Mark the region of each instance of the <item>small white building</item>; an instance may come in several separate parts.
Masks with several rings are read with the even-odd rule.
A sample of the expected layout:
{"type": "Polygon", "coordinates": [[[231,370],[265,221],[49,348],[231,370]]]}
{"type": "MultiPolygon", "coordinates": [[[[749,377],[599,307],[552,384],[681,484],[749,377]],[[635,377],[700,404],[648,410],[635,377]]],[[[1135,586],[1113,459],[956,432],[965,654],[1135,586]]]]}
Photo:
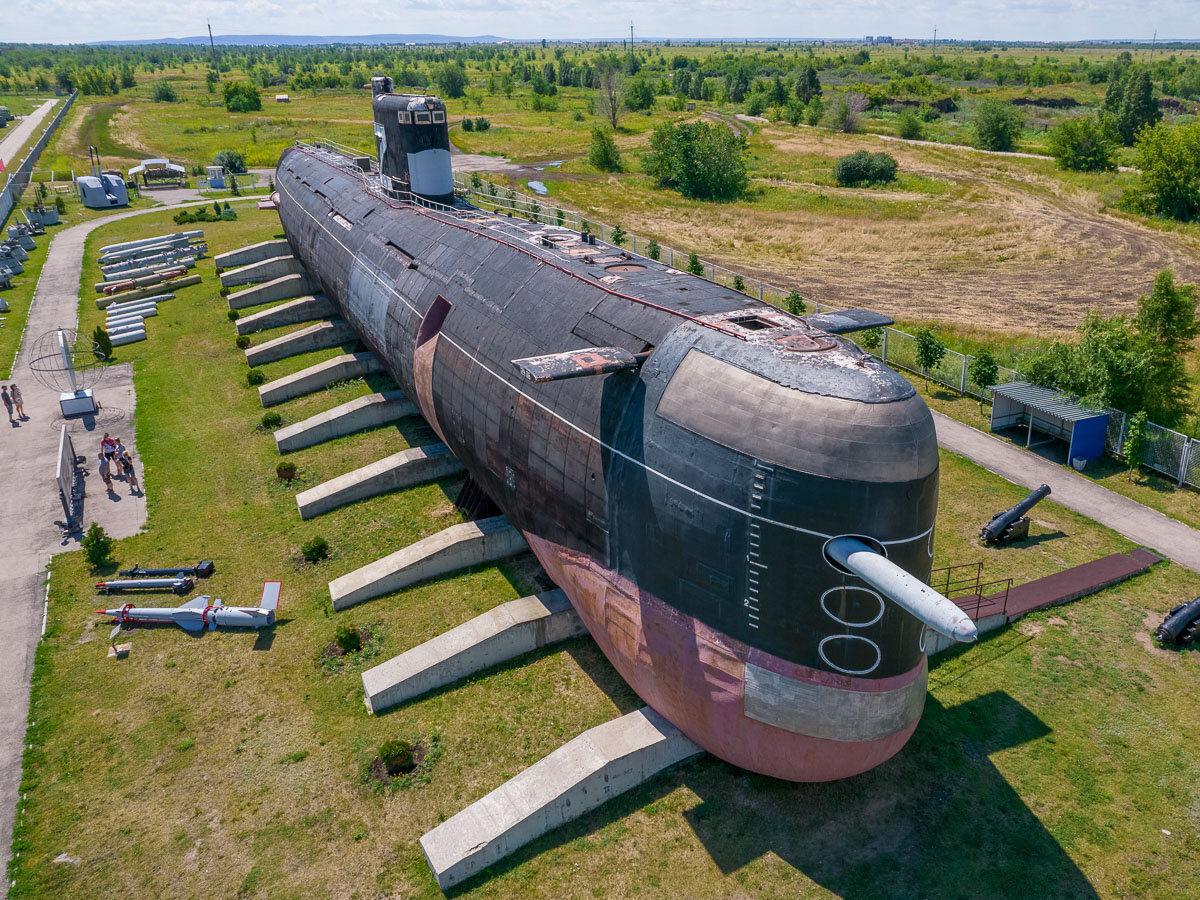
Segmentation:
{"type": "Polygon", "coordinates": [[[280,103],[289,103],[290,99],[289,95],[285,93],[275,94],[275,102],[280,103]]]}

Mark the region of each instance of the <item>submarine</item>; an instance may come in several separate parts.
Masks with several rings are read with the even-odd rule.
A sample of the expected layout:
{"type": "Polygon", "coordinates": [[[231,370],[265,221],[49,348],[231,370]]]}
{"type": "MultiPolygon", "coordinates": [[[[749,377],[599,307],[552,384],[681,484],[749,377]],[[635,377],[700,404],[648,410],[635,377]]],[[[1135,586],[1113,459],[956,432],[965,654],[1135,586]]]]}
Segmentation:
{"type": "Polygon", "coordinates": [[[940,470],[932,415],[911,384],[841,334],[891,321],[864,311],[798,317],[731,289],[562,226],[473,206],[455,193],[445,104],[435,96],[395,94],[389,77],[371,79],[376,156],[300,141],[281,155],[275,176],[283,231],[297,258],[467,471],[467,485],[519,529],[549,577],[564,591],[603,653],[640,697],[697,745],[737,767],[791,781],[825,781],[861,774],[898,753],[918,725],[927,692],[926,640],[931,630],[963,642],[976,639],[974,622],[929,586],[940,470]]]}

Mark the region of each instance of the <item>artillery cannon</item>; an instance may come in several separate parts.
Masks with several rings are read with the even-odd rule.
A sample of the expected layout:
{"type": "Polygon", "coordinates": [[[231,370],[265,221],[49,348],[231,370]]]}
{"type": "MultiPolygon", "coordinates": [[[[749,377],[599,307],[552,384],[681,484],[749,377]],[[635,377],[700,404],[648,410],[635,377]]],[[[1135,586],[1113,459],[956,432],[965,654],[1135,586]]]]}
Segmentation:
{"type": "Polygon", "coordinates": [[[1172,608],[1162,623],[1155,629],[1154,636],[1161,644],[1182,645],[1195,639],[1200,632],[1200,597],[1172,608]]]}
{"type": "Polygon", "coordinates": [[[980,534],[981,540],[990,545],[1005,544],[1028,537],[1029,519],[1024,514],[1052,492],[1047,484],[1042,484],[1017,504],[1007,510],[997,514],[983,527],[980,534]]]}

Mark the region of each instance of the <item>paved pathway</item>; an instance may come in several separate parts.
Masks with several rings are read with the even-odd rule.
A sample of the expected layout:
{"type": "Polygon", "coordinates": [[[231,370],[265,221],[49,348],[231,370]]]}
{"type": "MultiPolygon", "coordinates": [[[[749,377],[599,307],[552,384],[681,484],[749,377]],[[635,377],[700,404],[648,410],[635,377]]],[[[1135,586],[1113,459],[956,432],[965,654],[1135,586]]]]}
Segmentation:
{"type": "Polygon", "coordinates": [[[934,412],[939,445],[968,458],[1007,480],[1031,489],[1045,483],[1051,485],[1053,500],[1114,530],[1131,540],[1159,552],[1181,566],[1200,572],[1200,532],[1083,477],[1078,474],[1011,443],[934,412]]]}
{"type": "MultiPolygon", "coordinates": [[[[10,427],[6,416],[0,419],[0,597],[0,749],[0,873],[6,871],[21,767],[21,754],[27,718],[31,670],[42,623],[45,571],[51,555],[78,548],[78,536],[64,541],[56,522],[64,517],[53,479],[61,427],[57,393],[39,384],[29,372],[31,348],[41,335],[58,327],[74,328],[77,324],[78,302],[85,240],[92,230],[120,219],[163,210],[162,206],[118,213],[64,229],[49,229],[53,236],[34,297],[22,345],[7,383],[19,384],[29,420],[10,427]]],[[[130,366],[113,366],[95,391],[104,408],[90,424],[76,419],[68,425],[77,454],[87,456],[88,483],[83,522],[99,521],[113,537],[128,537],[141,529],[146,519],[145,498],[131,493],[126,483],[114,480],[115,493],[107,495],[95,472],[95,455],[105,430],[122,437],[134,457],[140,480],[142,464],[134,446],[133,416],[135,403],[130,366]]]]}
{"type": "MultiPolygon", "coordinates": [[[[33,134],[41,122],[49,115],[50,111],[58,101],[52,99],[46,101],[27,116],[21,117],[15,124],[10,122],[8,126],[0,132],[0,159],[8,170],[12,169],[14,164],[20,161],[13,158],[33,134]]],[[[0,181],[4,180],[8,176],[4,176],[0,181]]]]}

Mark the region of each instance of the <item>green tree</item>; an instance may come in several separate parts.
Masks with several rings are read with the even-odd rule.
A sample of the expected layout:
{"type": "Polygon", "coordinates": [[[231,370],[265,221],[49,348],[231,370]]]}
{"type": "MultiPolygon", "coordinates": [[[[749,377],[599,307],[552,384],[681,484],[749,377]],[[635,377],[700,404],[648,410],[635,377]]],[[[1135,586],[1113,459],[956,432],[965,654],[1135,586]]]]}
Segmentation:
{"type": "Polygon", "coordinates": [[[798,291],[790,291],[785,300],[785,306],[787,311],[793,315],[801,315],[805,313],[807,308],[804,300],[798,291]]]}
{"type": "Polygon", "coordinates": [[[809,62],[801,72],[797,79],[795,87],[795,95],[801,103],[808,105],[814,97],[818,97],[822,94],[822,90],[815,66],[809,62]]]}
{"type": "Polygon", "coordinates": [[[647,257],[656,261],[660,260],[661,254],[661,250],[659,245],[656,240],[651,239],[647,245],[646,250],[647,257]]]}
{"type": "Polygon", "coordinates": [[[1114,116],[1116,130],[1125,146],[1132,146],[1141,128],[1158,122],[1161,118],[1161,111],[1153,96],[1153,87],[1148,70],[1139,67],[1128,69],[1123,75],[1110,81],[1106,94],[1105,110],[1114,116]]]}
{"type": "Polygon", "coordinates": [[[223,87],[223,99],[226,109],[231,112],[241,112],[256,111],[261,109],[261,97],[257,88],[247,82],[226,82],[223,87]]]}
{"type": "Polygon", "coordinates": [[[157,81],[152,90],[152,99],[156,102],[174,102],[178,99],[175,91],[171,84],[166,81],[157,81]]]}
{"type": "Polygon", "coordinates": [[[1128,419],[1125,432],[1125,441],[1122,447],[1122,451],[1128,465],[1127,479],[1132,480],[1134,472],[1142,465],[1143,458],[1147,443],[1147,429],[1148,417],[1146,411],[1140,411],[1128,419]]]}
{"type": "Polygon", "coordinates": [[[687,271],[692,274],[698,276],[704,276],[704,270],[703,266],[695,252],[692,252],[689,256],[687,267],[687,271]]]}
{"type": "Polygon", "coordinates": [[[81,546],[85,551],[87,561],[93,570],[101,568],[111,561],[111,552],[114,541],[107,534],[105,530],[99,523],[93,522],[81,542],[81,546]]]}
{"type": "Polygon", "coordinates": [[[873,354],[877,352],[882,345],[884,333],[881,327],[866,329],[860,333],[857,341],[862,348],[873,354]]]}
{"type": "Polygon", "coordinates": [[[1145,128],[1138,135],[1135,154],[1135,165],[1140,171],[1137,185],[1126,194],[1122,202],[1130,208],[1148,215],[1159,215],[1183,221],[1194,221],[1200,218],[1200,121],[1177,126],[1160,123],[1145,128]]]}
{"type": "Polygon", "coordinates": [[[620,154],[611,131],[601,126],[597,126],[592,129],[591,143],[588,156],[588,162],[599,170],[609,172],[618,172],[622,169],[620,154]]]}
{"type": "Polygon", "coordinates": [[[628,236],[627,232],[618,224],[613,227],[609,238],[610,242],[616,246],[622,246],[626,240],[628,236]]]}
{"type": "Polygon", "coordinates": [[[463,97],[468,83],[467,73],[464,67],[459,63],[448,61],[439,67],[436,74],[436,81],[443,96],[454,99],[463,97]]]}
{"type": "Polygon", "coordinates": [[[1023,127],[1023,115],[1017,107],[997,99],[988,99],[979,103],[976,109],[974,119],[974,128],[977,146],[982,149],[994,151],[1010,151],[1015,148],[1023,127]]]}
{"type": "Polygon", "coordinates": [[[928,391],[928,372],[940,363],[946,354],[946,348],[927,326],[923,326],[915,333],[917,362],[925,378],[926,387],[928,391]]]}
{"type": "Polygon", "coordinates": [[[923,140],[925,135],[924,126],[919,117],[909,108],[903,112],[897,119],[897,132],[899,137],[908,140],[923,140]]]}
{"type": "Polygon", "coordinates": [[[651,109],[655,102],[655,93],[653,87],[647,78],[640,76],[629,81],[625,89],[625,105],[632,111],[637,111],[651,109]]]}
{"type": "Polygon", "coordinates": [[[1115,168],[1114,156],[1117,142],[1115,130],[1109,119],[1092,116],[1068,118],[1048,135],[1048,146],[1059,168],[1077,171],[1108,171],[1115,168]]]}
{"type": "Polygon", "coordinates": [[[109,334],[103,327],[98,325],[95,329],[92,336],[95,352],[101,360],[106,360],[112,358],[113,346],[109,334]]]}
{"type": "Polygon", "coordinates": [[[675,189],[687,197],[708,200],[731,200],[741,195],[748,185],[745,138],[724,127],[716,127],[700,122],[677,124],[668,122],[657,127],[651,137],[649,151],[643,154],[643,170],[661,186],[675,189]]]}
{"type": "Polygon", "coordinates": [[[740,274],[734,274],[732,287],[739,292],[746,292],[746,287],[743,276],[740,274]]]}
{"type": "Polygon", "coordinates": [[[984,349],[971,358],[967,371],[968,381],[982,389],[979,402],[981,416],[983,412],[983,403],[986,396],[986,389],[997,383],[998,375],[998,363],[990,351],[984,349]]]}
{"type": "Polygon", "coordinates": [[[221,166],[228,172],[234,174],[243,174],[247,172],[247,168],[244,155],[239,151],[231,149],[225,149],[220,151],[213,157],[212,164],[216,166],[221,166]]]}

